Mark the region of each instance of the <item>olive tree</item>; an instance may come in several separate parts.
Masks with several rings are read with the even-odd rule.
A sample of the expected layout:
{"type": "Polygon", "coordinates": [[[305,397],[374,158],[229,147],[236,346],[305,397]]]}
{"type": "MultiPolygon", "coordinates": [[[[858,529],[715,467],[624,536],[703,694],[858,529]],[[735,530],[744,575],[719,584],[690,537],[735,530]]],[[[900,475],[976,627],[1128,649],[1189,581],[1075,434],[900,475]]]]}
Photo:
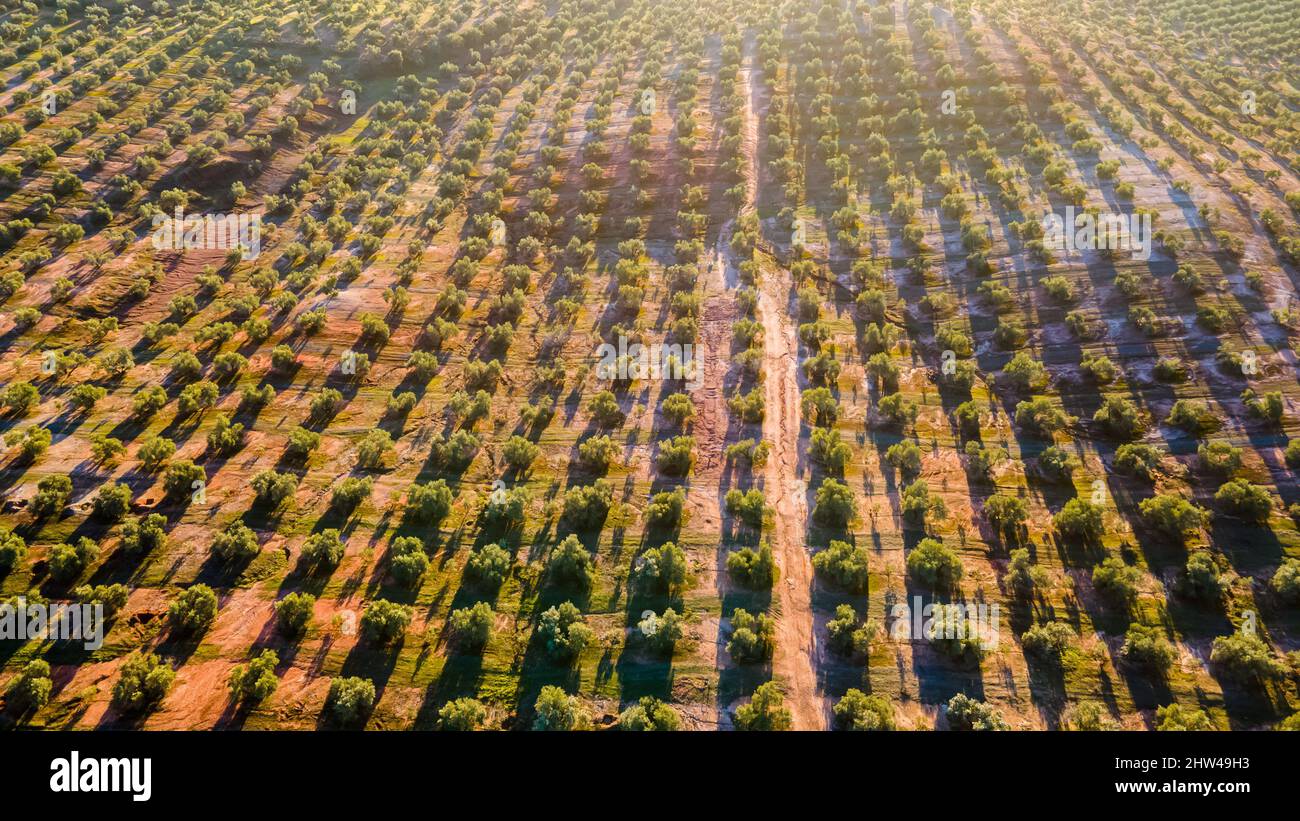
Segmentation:
{"type": "Polygon", "coordinates": [[[280,661],[275,650],[266,649],[245,664],[239,665],[232,669],[229,679],[229,685],[234,699],[238,702],[253,704],[259,703],[270,697],[275,691],[278,685],[278,679],[274,672],[280,661]]]}
{"type": "Polygon", "coordinates": [[[879,695],[868,695],[855,688],[850,688],[836,704],[833,709],[836,727],[843,730],[858,731],[888,731],[896,729],[892,705],[887,699],[879,695]]]}
{"type": "Polygon", "coordinates": [[[674,731],[680,728],[680,716],[671,706],[652,696],[645,696],[622,712],[619,719],[618,728],[627,731],[674,731]]]}
{"type": "Polygon", "coordinates": [[[196,584],[182,592],[170,605],[168,611],[169,620],[176,631],[183,635],[195,636],[204,634],[210,627],[215,619],[218,607],[217,597],[212,588],[202,584],[196,584]]]}
{"type": "Polygon", "coordinates": [[[750,701],[737,709],[734,715],[733,722],[736,729],[743,731],[776,731],[789,730],[792,725],[792,715],[789,709],[785,707],[783,694],[775,682],[769,681],[759,686],[755,691],[750,701]]]}
{"type": "Polygon", "coordinates": [[[136,713],[148,711],[159,706],[174,682],[175,671],[156,655],[148,652],[135,652],[123,663],[119,677],[112,690],[112,702],[121,712],[136,713]]]}

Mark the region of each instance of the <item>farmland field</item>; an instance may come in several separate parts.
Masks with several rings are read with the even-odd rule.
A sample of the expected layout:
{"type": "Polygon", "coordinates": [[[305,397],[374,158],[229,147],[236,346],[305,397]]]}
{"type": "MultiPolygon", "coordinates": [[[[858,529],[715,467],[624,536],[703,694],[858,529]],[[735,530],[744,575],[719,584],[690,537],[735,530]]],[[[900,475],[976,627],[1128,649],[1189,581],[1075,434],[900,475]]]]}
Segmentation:
{"type": "Polygon", "coordinates": [[[1300,729],[1300,48],[1299,0],[1038,0],[461,0],[0,1],[0,726],[52,729],[1300,729]],[[79,635],[35,635],[32,614],[78,613],[79,635]]]}

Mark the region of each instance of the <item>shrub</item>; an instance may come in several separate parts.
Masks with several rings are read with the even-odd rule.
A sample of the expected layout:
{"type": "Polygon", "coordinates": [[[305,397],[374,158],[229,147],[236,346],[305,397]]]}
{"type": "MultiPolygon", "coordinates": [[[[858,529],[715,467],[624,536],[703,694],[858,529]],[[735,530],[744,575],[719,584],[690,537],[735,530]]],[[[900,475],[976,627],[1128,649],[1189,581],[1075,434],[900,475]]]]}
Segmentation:
{"type": "Polygon", "coordinates": [[[653,547],[646,550],[633,562],[632,575],[637,585],[646,592],[671,594],[685,585],[689,577],[689,567],[685,553],[671,541],[657,547],[653,547]]]}
{"type": "Polygon", "coordinates": [[[274,370],[282,373],[287,372],[296,364],[296,355],[290,346],[283,344],[279,344],[273,349],[271,355],[271,363],[274,370]]]}
{"type": "Polygon", "coordinates": [[[5,691],[6,705],[20,714],[40,709],[48,703],[53,686],[49,664],[42,659],[33,659],[25,665],[19,675],[12,680],[5,691]]]}
{"type": "Polygon", "coordinates": [[[868,554],[866,549],[843,541],[833,540],[826,549],[813,556],[812,563],[815,570],[838,586],[850,592],[857,593],[865,592],[868,580],[868,554]]]}
{"type": "Polygon", "coordinates": [[[1166,419],[1166,423],[1195,435],[1212,428],[1216,422],[1205,404],[1184,399],[1178,399],[1173,405],[1166,419]]]}
{"type": "Polygon", "coordinates": [[[757,551],[748,546],[727,555],[726,567],[731,578],[739,585],[752,589],[771,589],[777,579],[777,570],[770,544],[762,543],[757,551]]]}
{"type": "Polygon", "coordinates": [[[247,362],[246,358],[235,352],[224,352],[213,358],[212,371],[215,378],[219,381],[225,381],[233,378],[246,366],[247,362]]]}
{"type": "Polygon", "coordinates": [[[327,700],[328,709],[335,721],[342,725],[354,725],[369,714],[375,703],[376,691],[374,684],[368,679],[357,677],[335,677],[331,682],[327,700]]]}
{"type": "Polygon", "coordinates": [[[60,543],[52,547],[47,558],[48,572],[52,579],[60,584],[70,582],[81,576],[85,569],[99,556],[99,549],[95,542],[86,537],[79,537],[75,544],[60,543]]]}
{"type": "Polygon", "coordinates": [[[689,473],[694,460],[693,451],[695,441],[692,436],[684,435],[661,441],[656,459],[659,470],[668,476],[683,476],[689,473]]]}
{"type": "Polygon", "coordinates": [[[1137,568],[1125,564],[1122,559],[1110,556],[1092,570],[1092,582],[1095,589],[1114,603],[1126,607],[1131,606],[1137,599],[1140,572],[1137,568]]]}
{"type": "Polygon", "coordinates": [[[256,534],[239,520],[232,522],[219,534],[215,538],[212,545],[212,552],[221,560],[225,562],[235,562],[248,560],[256,556],[260,549],[256,534]]]}
{"type": "Polygon", "coordinates": [[[311,401],[309,405],[309,417],[312,421],[320,423],[326,422],[333,416],[342,400],[342,393],[329,387],[320,391],[311,401]]]}
{"type": "Polygon", "coordinates": [[[151,417],[164,407],[168,401],[165,391],[156,384],[145,388],[134,395],[132,402],[134,415],[142,419],[151,417]]]}
{"type": "Polygon", "coordinates": [[[524,470],[535,460],[539,452],[539,446],[518,435],[512,437],[502,446],[502,454],[508,466],[516,470],[524,470]]]}
{"type": "Polygon", "coordinates": [[[680,729],[680,716],[671,706],[652,696],[644,696],[637,703],[630,706],[620,714],[618,726],[620,730],[633,731],[674,731],[680,729]]]}
{"type": "Polygon", "coordinates": [[[951,589],[962,579],[963,571],[961,560],[954,551],[935,539],[924,537],[907,556],[906,563],[909,575],[915,580],[933,589],[951,589]]]}
{"type": "Polygon", "coordinates": [[[410,622],[412,611],[410,607],[384,599],[375,599],[367,605],[360,620],[361,632],[368,640],[380,645],[392,644],[404,634],[410,622]]]}
{"type": "Polygon", "coordinates": [[[612,487],[608,481],[601,479],[590,485],[572,487],[565,493],[563,505],[562,520],[575,529],[593,529],[602,525],[608,513],[613,494],[612,487]]]}
{"type": "Polygon", "coordinates": [[[1046,378],[1046,371],[1042,364],[1023,351],[1016,354],[1003,368],[1002,379],[1017,390],[1027,390],[1043,382],[1046,378]]]}
{"type": "Polygon", "coordinates": [[[1037,431],[1049,437],[1055,432],[1063,428],[1073,420],[1055,405],[1046,397],[1035,397],[1031,399],[1019,402],[1016,407],[1016,423],[1022,427],[1037,431]]]}
{"type": "Polygon", "coordinates": [[[754,615],[741,608],[736,608],[731,615],[731,632],[726,647],[733,660],[739,663],[752,663],[772,659],[775,644],[775,621],[765,613],[754,615]]]}
{"type": "Polygon", "coordinates": [[[313,617],[316,598],[308,593],[290,593],[275,603],[274,608],[278,627],[280,631],[290,636],[297,636],[303,633],[313,617]]]}
{"type": "Polygon", "coordinates": [[[203,467],[197,465],[190,460],[180,460],[168,464],[165,471],[163,483],[165,491],[169,497],[176,499],[189,495],[202,486],[206,481],[206,472],[203,467]]]}
{"type": "Polygon", "coordinates": [[[666,608],[662,615],[657,615],[651,611],[637,624],[648,648],[659,655],[669,656],[673,654],[676,644],[684,634],[680,616],[671,608],[666,608]]]}
{"type": "Polygon", "coordinates": [[[949,728],[956,731],[1003,731],[1011,729],[1003,718],[988,704],[959,693],[948,702],[946,714],[949,728]]]}
{"type": "Polygon", "coordinates": [[[1274,426],[1281,422],[1285,407],[1284,401],[1280,391],[1272,391],[1259,396],[1251,389],[1246,389],[1241,395],[1241,399],[1250,417],[1259,419],[1268,425],[1274,426]]]}
{"type": "Polygon", "coordinates": [[[114,466],[118,460],[125,452],[125,446],[121,440],[114,437],[110,437],[100,433],[92,434],[90,448],[92,460],[96,465],[114,466]]]}
{"type": "Polygon", "coordinates": [[[1229,635],[1215,638],[1210,657],[1211,663],[1229,678],[1243,682],[1272,679],[1285,675],[1286,669],[1281,663],[1272,658],[1268,646],[1254,633],[1237,632],[1229,635]]]}
{"type": "Polygon", "coordinates": [[[168,611],[168,618],[174,629],[183,635],[196,636],[201,635],[209,629],[215,619],[218,605],[215,592],[208,585],[196,584],[185,590],[170,604],[168,611]]]}
{"type": "Polygon", "coordinates": [[[1163,452],[1151,445],[1130,443],[1121,445],[1117,448],[1114,461],[1115,469],[1121,473],[1138,477],[1148,481],[1152,481],[1163,457],[1163,452]]]}
{"type": "Polygon", "coordinates": [[[734,726],[740,731],[765,731],[790,730],[792,723],[792,716],[788,708],[784,707],[784,697],[775,682],[770,681],[759,686],[748,703],[738,708],[734,716],[734,726]]]}
{"type": "Polygon", "coordinates": [[[533,725],[533,730],[548,731],[569,731],[587,728],[590,720],[583,709],[577,697],[566,694],[561,688],[553,685],[546,685],[542,689],[534,706],[536,714],[533,725]]]}
{"type": "Polygon", "coordinates": [[[556,583],[584,587],[589,587],[594,581],[594,565],[591,555],[575,535],[568,535],[552,552],[547,563],[548,572],[556,583]]]}
{"type": "Polygon", "coordinates": [[[38,390],[27,381],[14,381],[8,385],[0,395],[0,404],[8,408],[10,413],[16,416],[23,416],[29,413],[31,409],[39,403],[40,397],[38,390]]]}
{"type": "Polygon", "coordinates": [[[743,492],[735,487],[727,492],[724,501],[724,505],[727,513],[738,518],[750,527],[757,529],[761,527],[767,511],[764,493],[756,488],[743,492]]]}
{"type": "Polygon", "coordinates": [[[112,701],[122,712],[137,713],[156,708],[168,692],[175,678],[175,672],[155,654],[137,651],[127,658],[122,666],[120,675],[112,690],[112,701]]]}
{"type": "Polygon", "coordinates": [[[1085,373],[1095,382],[1101,386],[1113,382],[1117,375],[1117,370],[1111,359],[1105,355],[1087,354],[1081,359],[1080,368],[1085,373]]]}
{"type": "Polygon", "coordinates": [[[361,502],[369,496],[373,488],[373,481],[371,477],[362,478],[351,476],[344,479],[333,487],[331,498],[331,505],[340,511],[346,513],[354,511],[361,502]]]}
{"type": "Polygon", "coordinates": [[[182,418],[192,416],[214,406],[218,398],[218,389],[214,383],[207,381],[201,381],[184,387],[178,397],[177,402],[177,415],[182,418]]]}
{"type": "Polygon", "coordinates": [[[460,648],[468,652],[481,651],[488,641],[495,616],[493,609],[487,602],[480,601],[470,607],[458,609],[451,612],[448,622],[448,627],[451,637],[460,648]]]}
{"type": "Polygon", "coordinates": [[[425,484],[416,483],[411,485],[408,491],[406,508],[404,514],[408,521],[418,524],[425,524],[440,521],[447,516],[451,509],[453,494],[444,480],[439,479],[425,484]]]}
{"type": "Polygon", "coordinates": [[[607,390],[595,394],[590,401],[588,409],[594,420],[603,427],[617,427],[624,421],[625,415],[619,407],[617,400],[613,393],[607,390]]]}
{"type": "MultiPolygon", "coordinates": [[[[1294,559],[1286,559],[1276,570],[1270,581],[1270,585],[1276,594],[1286,601],[1292,603],[1300,603],[1300,560],[1294,559]]],[[[0,542],[4,535],[0,534],[0,542]]]]}
{"type": "Polygon", "coordinates": [[[504,580],[509,571],[512,556],[504,549],[495,543],[488,543],[472,552],[466,566],[466,574],[470,580],[483,586],[492,587],[499,586],[504,580]]]}
{"type": "Polygon", "coordinates": [[[827,623],[828,643],[831,650],[840,655],[850,657],[866,657],[878,628],[873,621],[862,622],[853,607],[848,604],[841,604],[836,608],[835,617],[827,623]]]}
{"type": "Polygon", "coordinates": [[[485,527],[513,528],[522,525],[529,498],[527,488],[520,486],[503,493],[492,492],[480,513],[485,527]]]}
{"type": "Polygon", "coordinates": [[[106,388],[85,384],[75,386],[69,394],[69,406],[77,411],[88,413],[93,410],[94,406],[107,395],[106,388]]]}
{"type": "Polygon", "coordinates": [[[1163,357],[1157,361],[1153,368],[1153,376],[1158,380],[1163,382],[1178,383],[1186,381],[1188,375],[1186,366],[1175,358],[1163,357]]]}
{"type": "Polygon", "coordinates": [[[134,517],[126,517],[120,529],[121,543],[124,550],[130,553],[145,553],[150,552],[163,544],[166,538],[164,527],[166,523],[166,518],[159,514],[153,513],[142,518],[134,517]]]}
{"type": "Polygon", "coordinates": [[[618,445],[607,435],[602,435],[589,438],[578,444],[579,458],[584,466],[591,470],[602,471],[606,469],[617,454],[619,449],[618,445]]]}
{"type": "Polygon", "coordinates": [[[390,546],[389,557],[389,565],[391,573],[398,584],[409,589],[416,588],[430,564],[422,542],[419,538],[408,536],[395,538],[390,546]]]}
{"type": "Polygon", "coordinates": [[[272,508],[276,508],[284,501],[292,497],[296,491],[297,481],[293,474],[285,473],[280,473],[273,470],[264,470],[255,475],[249,483],[254,491],[257,503],[272,508]]]}
{"type": "Polygon", "coordinates": [[[376,469],[382,467],[384,456],[393,446],[392,438],[388,431],[381,429],[373,429],[368,432],[357,445],[358,467],[369,469],[376,469]]]}
{"type": "Polygon", "coordinates": [[[302,560],[309,567],[323,567],[333,569],[342,559],[346,546],[340,537],[340,532],[336,529],[330,528],[310,535],[304,543],[302,550],[302,560]]]}
{"type": "Polygon", "coordinates": [[[1284,458],[1287,465],[1294,470],[1300,469],[1300,436],[1289,440],[1284,452],[1284,458]]]}
{"type": "Polygon", "coordinates": [[[274,672],[280,661],[274,650],[266,649],[242,666],[238,665],[232,669],[229,679],[229,685],[234,699],[239,702],[260,703],[273,694],[278,686],[278,679],[274,672]]]}
{"type": "Polygon", "coordinates": [[[1022,599],[1027,599],[1033,594],[1035,590],[1046,585],[1048,581],[1046,571],[1034,565],[1027,547],[1010,551],[1005,581],[1008,590],[1016,597],[1022,599]]]}
{"type": "Polygon", "coordinates": [[[678,427],[682,427],[693,418],[695,411],[694,405],[688,395],[681,393],[676,393],[667,397],[662,404],[662,410],[665,417],[678,427]]]}
{"type": "MultiPolygon", "coordinates": [[[[801,397],[801,409],[803,417],[815,426],[828,427],[832,425],[837,421],[839,414],[838,402],[826,387],[817,387],[804,390],[801,397]]],[[[760,413],[757,418],[753,418],[753,414],[742,414],[746,422],[759,422],[763,420],[760,413]]],[[[877,354],[873,356],[881,356],[884,354],[877,354]]],[[[733,406],[733,413],[737,411],[733,406]]]]}
{"type": "Polygon", "coordinates": [[[867,695],[855,688],[850,688],[836,704],[833,709],[837,728],[852,731],[891,731],[895,729],[895,724],[892,705],[886,698],[878,695],[867,695]]]}
{"type": "Polygon", "coordinates": [[[580,655],[582,651],[595,637],[594,631],[585,624],[581,613],[572,602],[564,602],[541,613],[536,631],[537,636],[550,656],[557,661],[569,661],[580,655]]]}
{"type": "Polygon", "coordinates": [[[967,612],[960,604],[934,604],[931,618],[925,623],[924,636],[935,650],[955,661],[963,663],[976,662],[984,656],[986,651],[983,637],[979,635],[976,625],[970,622],[967,612]]]}
{"type": "Polygon", "coordinates": [[[28,464],[35,461],[45,454],[53,440],[50,430],[35,425],[22,430],[13,430],[4,435],[4,442],[7,447],[19,447],[19,464],[28,464]]]}
{"type": "Polygon", "coordinates": [[[1076,497],[1069,500],[1053,517],[1053,525],[1063,538],[1076,539],[1087,542],[1093,542],[1099,539],[1103,532],[1103,515],[1101,507],[1081,498],[1076,497]]]}
{"type": "Polygon", "coordinates": [[[1094,421],[1110,435],[1118,439],[1127,440],[1135,438],[1143,428],[1137,408],[1127,399],[1112,396],[1105,399],[1102,405],[1094,414],[1094,421]]]}
{"type": "Polygon", "coordinates": [[[1175,703],[1157,708],[1156,715],[1156,731],[1209,731],[1217,729],[1207,714],[1203,710],[1175,703]]]}
{"type": "Polygon", "coordinates": [[[126,605],[129,598],[129,589],[123,584],[99,585],[87,585],[78,586],[73,592],[73,598],[84,604],[99,605],[103,607],[105,619],[111,619],[126,605]]]}
{"type": "Polygon", "coordinates": [[[1181,591],[1188,597],[1205,601],[1216,601],[1222,592],[1223,582],[1218,567],[1212,554],[1205,550],[1199,550],[1189,554],[1181,584],[1181,591]]]}
{"type": "Polygon", "coordinates": [[[913,440],[904,440],[890,446],[886,451],[885,460],[906,476],[914,476],[921,471],[922,455],[920,449],[913,440]]]}
{"type": "Polygon", "coordinates": [[[31,509],[36,516],[41,517],[61,513],[71,496],[73,489],[71,479],[65,474],[53,474],[42,478],[38,483],[37,491],[30,504],[31,509]]]}
{"type": "Polygon", "coordinates": [[[1043,624],[1034,625],[1020,637],[1025,652],[1053,665],[1059,666],[1076,637],[1075,633],[1066,623],[1054,621],[1043,624]]]}
{"type": "Polygon", "coordinates": [[[1262,523],[1268,520],[1273,506],[1272,499],[1268,492],[1262,487],[1254,485],[1243,479],[1227,481],[1215,493],[1215,502],[1226,512],[1251,522],[1262,523]]]}
{"type": "Polygon", "coordinates": [[[1059,447],[1053,445],[1043,450],[1038,457],[1038,467],[1041,474],[1050,481],[1064,482],[1070,478],[1072,471],[1071,461],[1068,453],[1059,447]]]}
{"type": "Polygon", "coordinates": [[[900,508],[904,518],[911,522],[923,525],[930,514],[940,519],[946,515],[946,506],[941,498],[930,496],[928,482],[919,479],[903,487],[900,497],[900,508]]]}
{"type": "Polygon", "coordinates": [[[1158,627],[1151,627],[1143,625],[1131,625],[1125,635],[1125,642],[1119,653],[1126,661],[1163,676],[1178,657],[1178,653],[1169,639],[1165,638],[1165,631],[1158,627]]]}
{"type": "Polygon", "coordinates": [[[301,426],[297,426],[290,432],[286,449],[288,455],[297,459],[303,459],[320,444],[320,435],[301,426]]]}
{"type": "Polygon", "coordinates": [[[646,510],[645,517],[647,526],[653,528],[664,528],[675,527],[681,522],[685,499],[685,492],[681,487],[672,491],[662,491],[652,496],[646,510]]]}
{"type": "Polygon", "coordinates": [[[847,485],[832,478],[825,478],[816,492],[813,516],[816,520],[826,525],[844,527],[856,516],[856,505],[852,491],[847,485]]]}
{"type": "Polygon", "coordinates": [[[918,405],[907,399],[900,393],[893,393],[880,398],[876,408],[887,424],[896,428],[902,428],[916,421],[919,411],[918,405]]]}
{"type": "Polygon", "coordinates": [[[146,439],[141,445],[138,454],[143,470],[152,471],[159,467],[175,453],[176,448],[174,443],[168,438],[153,436],[146,439]]]}
{"type": "Polygon", "coordinates": [[[989,522],[1001,535],[1016,538],[1028,520],[1028,510],[1023,500],[1005,493],[997,493],[987,498],[984,504],[983,511],[985,517],[989,522]]]}
{"type": "Polygon", "coordinates": [[[439,710],[440,728],[447,731],[470,731],[478,729],[486,717],[486,709],[482,703],[472,698],[464,697],[445,703],[439,710]]]}
{"type": "Polygon", "coordinates": [[[1179,496],[1162,493],[1144,500],[1139,505],[1142,516],[1148,525],[1181,542],[1185,533],[1198,529],[1203,523],[1204,511],[1179,496]]]}

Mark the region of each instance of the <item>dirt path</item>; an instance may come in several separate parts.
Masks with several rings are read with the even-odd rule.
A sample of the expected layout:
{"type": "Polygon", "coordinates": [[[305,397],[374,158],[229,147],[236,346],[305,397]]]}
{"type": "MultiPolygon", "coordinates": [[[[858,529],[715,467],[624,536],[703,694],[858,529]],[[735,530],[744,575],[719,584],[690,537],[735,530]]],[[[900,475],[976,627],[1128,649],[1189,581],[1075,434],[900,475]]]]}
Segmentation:
{"type": "Polygon", "coordinates": [[[705,478],[715,488],[720,470],[728,423],[728,415],[723,388],[728,366],[728,348],[733,326],[740,316],[734,294],[736,272],[727,247],[734,228],[734,221],[723,226],[702,283],[704,299],[700,315],[700,330],[696,362],[700,370],[698,387],[691,392],[697,413],[693,432],[696,439],[697,478],[705,478]]]}
{"type": "MultiPolygon", "coordinates": [[[[763,365],[766,410],[763,425],[763,438],[772,448],[765,470],[765,492],[776,522],[770,540],[781,574],[775,593],[779,611],[773,673],[783,683],[795,730],[814,730],[826,728],[825,704],[818,687],[814,664],[816,647],[811,599],[812,569],[806,545],[806,485],[799,472],[800,396],[797,329],[791,314],[791,282],[788,271],[778,267],[760,279],[758,317],[764,328],[763,365]]],[[[743,109],[746,189],[746,211],[756,208],[759,87],[754,76],[753,55],[748,53],[741,73],[748,92],[743,109]]]]}
{"type": "Polygon", "coordinates": [[[796,729],[822,729],[825,724],[822,699],[817,690],[813,660],[816,649],[811,601],[812,569],[805,538],[806,506],[806,484],[800,476],[798,451],[800,391],[797,372],[798,347],[796,330],[788,310],[789,276],[769,276],[761,287],[758,309],[764,328],[764,359],[766,412],[762,435],[772,448],[766,468],[765,493],[774,510],[775,525],[770,540],[782,574],[775,593],[779,604],[778,633],[773,672],[784,682],[796,729]]]}

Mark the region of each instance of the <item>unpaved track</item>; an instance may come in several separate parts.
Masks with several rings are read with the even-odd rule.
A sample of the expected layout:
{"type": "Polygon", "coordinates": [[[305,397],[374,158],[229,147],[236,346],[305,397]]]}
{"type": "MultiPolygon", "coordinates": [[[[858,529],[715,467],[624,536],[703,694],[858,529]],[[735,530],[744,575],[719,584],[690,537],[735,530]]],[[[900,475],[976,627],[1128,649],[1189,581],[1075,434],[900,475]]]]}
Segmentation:
{"type": "MultiPolygon", "coordinates": [[[[807,517],[806,486],[799,472],[800,396],[797,329],[791,313],[791,282],[788,271],[780,267],[760,278],[758,317],[764,328],[763,366],[765,399],[763,438],[772,447],[763,482],[767,499],[774,510],[774,528],[771,534],[772,548],[781,573],[775,593],[779,611],[773,673],[784,687],[795,730],[826,729],[825,700],[819,691],[814,664],[816,647],[811,599],[812,569],[806,542],[805,526],[807,517]]],[[[753,55],[749,48],[741,73],[747,92],[743,109],[746,190],[745,212],[756,208],[759,87],[754,76],[753,55]]]]}
{"type": "Polygon", "coordinates": [[[788,312],[789,276],[769,276],[761,288],[758,308],[765,334],[764,359],[766,411],[762,435],[772,448],[766,468],[765,492],[774,512],[774,527],[770,539],[781,574],[775,593],[779,606],[774,673],[784,683],[795,729],[824,729],[825,723],[823,699],[818,691],[813,663],[816,650],[811,600],[812,569],[804,535],[807,514],[805,481],[799,475],[798,441],[800,421],[796,330],[788,312]]]}
{"type": "Polygon", "coordinates": [[[728,415],[723,388],[727,370],[729,341],[739,312],[734,295],[736,272],[734,262],[728,255],[728,244],[734,229],[734,220],[724,224],[703,278],[704,303],[701,310],[697,362],[701,370],[699,387],[691,393],[697,412],[693,431],[696,441],[697,464],[696,469],[697,479],[705,480],[715,489],[723,462],[722,458],[728,424],[728,415]]]}

